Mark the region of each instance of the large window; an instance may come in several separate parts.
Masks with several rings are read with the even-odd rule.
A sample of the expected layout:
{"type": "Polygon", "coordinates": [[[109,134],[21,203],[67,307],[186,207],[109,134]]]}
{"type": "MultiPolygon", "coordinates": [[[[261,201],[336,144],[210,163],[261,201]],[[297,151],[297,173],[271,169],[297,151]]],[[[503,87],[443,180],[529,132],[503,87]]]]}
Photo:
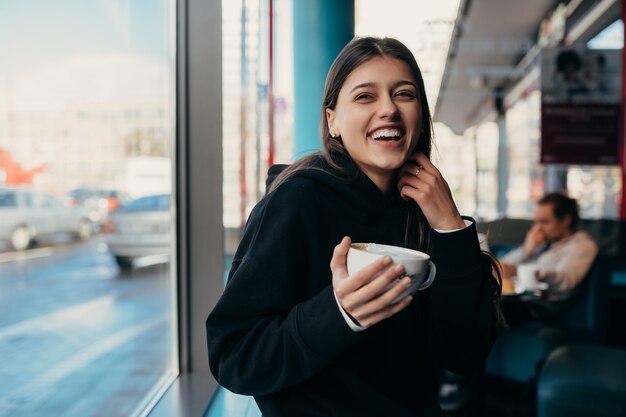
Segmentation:
{"type": "Polygon", "coordinates": [[[174,229],[172,173],[175,126],[173,40],[174,0],[135,1],[63,0],[53,1],[25,0],[0,3],[0,247],[0,417],[49,417],[132,416],[143,413],[168,383],[178,374],[175,329],[174,229]]]}
{"type": "Polygon", "coordinates": [[[474,134],[476,150],[476,217],[481,220],[493,220],[498,218],[497,201],[498,186],[497,181],[498,142],[499,138],[498,127],[495,122],[487,121],[476,127],[474,134]]]}
{"type": "Polygon", "coordinates": [[[223,135],[224,175],[223,196],[226,262],[227,269],[250,211],[265,193],[265,181],[268,168],[275,163],[290,163],[292,158],[293,88],[292,0],[223,0],[223,65],[223,135]]]}
{"type": "Polygon", "coordinates": [[[507,218],[533,218],[535,203],[544,193],[543,175],[544,167],[539,164],[540,136],[540,104],[541,92],[535,89],[522,97],[507,110],[506,117],[507,139],[508,177],[508,187],[506,191],[507,203],[507,218]]]}

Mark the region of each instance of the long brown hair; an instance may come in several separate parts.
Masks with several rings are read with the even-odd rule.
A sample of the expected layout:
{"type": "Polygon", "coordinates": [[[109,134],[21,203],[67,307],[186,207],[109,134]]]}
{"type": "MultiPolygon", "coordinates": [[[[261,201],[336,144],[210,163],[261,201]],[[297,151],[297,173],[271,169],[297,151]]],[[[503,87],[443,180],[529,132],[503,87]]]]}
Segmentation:
{"type": "MultiPolygon", "coordinates": [[[[421,71],[411,51],[401,42],[392,38],[361,37],[352,39],[342,50],[332,64],[326,79],[323,101],[321,107],[321,130],[322,150],[300,159],[283,171],[274,181],[269,189],[270,193],[295,173],[305,169],[325,169],[318,167],[313,167],[312,161],[320,157],[336,172],[342,173],[345,171],[332,158],[332,154],[339,154],[350,157],[340,138],[333,138],[330,134],[326,117],[326,109],[335,109],[340,91],[349,75],[359,66],[375,57],[387,57],[397,59],[407,64],[417,84],[422,114],[421,134],[413,151],[420,151],[430,158],[433,134],[432,120],[426,96],[424,83],[421,71]]],[[[405,243],[406,247],[427,251],[429,246],[428,235],[429,225],[419,206],[411,199],[407,204],[407,211],[405,237],[405,243]]],[[[493,278],[492,283],[499,319],[501,316],[499,302],[501,290],[501,281],[500,270],[496,260],[491,255],[487,254],[491,271],[488,275],[493,278]]]]}

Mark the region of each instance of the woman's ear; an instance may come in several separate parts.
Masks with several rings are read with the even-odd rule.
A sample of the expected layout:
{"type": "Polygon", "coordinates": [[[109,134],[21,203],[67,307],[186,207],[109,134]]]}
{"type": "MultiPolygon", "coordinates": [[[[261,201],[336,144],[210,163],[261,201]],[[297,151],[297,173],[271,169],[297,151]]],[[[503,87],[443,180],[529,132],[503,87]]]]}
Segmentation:
{"type": "Polygon", "coordinates": [[[328,128],[329,132],[333,137],[336,136],[335,129],[335,111],[332,109],[327,108],[325,111],[326,111],[326,116],[328,128]]]}

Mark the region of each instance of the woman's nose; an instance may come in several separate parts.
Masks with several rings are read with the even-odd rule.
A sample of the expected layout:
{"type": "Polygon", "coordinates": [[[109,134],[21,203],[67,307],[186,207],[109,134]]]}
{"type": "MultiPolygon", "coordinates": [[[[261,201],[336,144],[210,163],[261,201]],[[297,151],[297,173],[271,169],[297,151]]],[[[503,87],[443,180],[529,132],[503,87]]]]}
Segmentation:
{"type": "Polygon", "coordinates": [[[384,97],[380,99],[379,113],[380,117],[387,118],[392,118],[397,116],[398,112],[398,108],[396,104],[391,97],[384,97]]]}

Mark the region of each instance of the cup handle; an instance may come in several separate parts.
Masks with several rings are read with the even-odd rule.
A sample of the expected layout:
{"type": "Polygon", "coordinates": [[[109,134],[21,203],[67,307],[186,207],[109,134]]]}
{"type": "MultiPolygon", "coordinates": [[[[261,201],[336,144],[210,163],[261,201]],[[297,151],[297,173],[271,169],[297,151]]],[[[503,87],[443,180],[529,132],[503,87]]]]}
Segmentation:
{"type": "Polygon", "coordinates": [[[424,282],[418,287],[418,291],[421,290],[427,289],[433,282],[435,278],[436,274],[436,269],[435,264],[431,261],[429,261],[430,268],[429,269],[429,275],[425,282],[424,282]]]}

